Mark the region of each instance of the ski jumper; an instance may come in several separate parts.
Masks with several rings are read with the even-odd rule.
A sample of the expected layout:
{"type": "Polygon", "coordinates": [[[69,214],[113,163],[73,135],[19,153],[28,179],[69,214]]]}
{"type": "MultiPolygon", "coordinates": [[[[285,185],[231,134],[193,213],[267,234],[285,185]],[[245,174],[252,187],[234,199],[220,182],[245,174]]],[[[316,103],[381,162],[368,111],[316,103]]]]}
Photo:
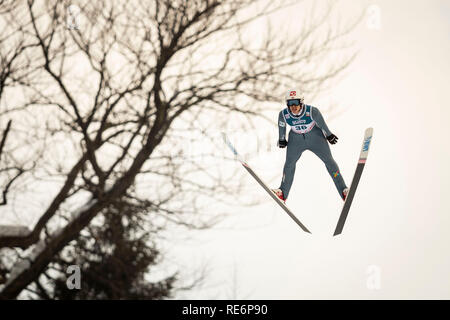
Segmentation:
{"type": "Polygon", "coordinates": [[[287,147],[286,158],[283,172],[283,176],[280,188],[283,192],[284,198],[287,199],[290,189],[292,185],[296,167],[296,163],[305,150],[310,150],[323,161],[342,199],[343,197],[343,191],[346,187],[344,180],[340,173],[339,168],[332,156],[326,137],[330,135],[331,133],[318,109],[312,106],[304,104],[299,115],[295,115],[287,108],[283,109],[279,114],[278,124],[279,132],[279,140],[286,140],[286,123],[291,127],[287,147]]]}

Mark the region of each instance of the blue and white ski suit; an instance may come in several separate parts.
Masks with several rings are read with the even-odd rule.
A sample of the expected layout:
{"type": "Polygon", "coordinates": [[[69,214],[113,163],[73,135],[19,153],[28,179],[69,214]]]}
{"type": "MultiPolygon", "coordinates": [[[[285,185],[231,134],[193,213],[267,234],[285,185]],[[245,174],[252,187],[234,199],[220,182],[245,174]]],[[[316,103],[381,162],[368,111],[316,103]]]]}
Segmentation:
{"type": "Polygon", "coordinates": [[[291,127],[288,140],[285,164],[283,171],[283,176],[280,188],[283,192],[285,199],[287,199],[290,189],[292,185],[296,167],[296,163],[305,150],[310,150],[323,161],[342,199],[343,197],[343,190],[347,187],[340,172],[337,164],[333,158],[326,137],[330,135],[331,133],[318,109],[309,105],[303,105],[299,115],[295,115],[287,108],[283,109],[279,114],[278,124],[279,130],[279,140],[286,140],[286,123],[291,127]]]}

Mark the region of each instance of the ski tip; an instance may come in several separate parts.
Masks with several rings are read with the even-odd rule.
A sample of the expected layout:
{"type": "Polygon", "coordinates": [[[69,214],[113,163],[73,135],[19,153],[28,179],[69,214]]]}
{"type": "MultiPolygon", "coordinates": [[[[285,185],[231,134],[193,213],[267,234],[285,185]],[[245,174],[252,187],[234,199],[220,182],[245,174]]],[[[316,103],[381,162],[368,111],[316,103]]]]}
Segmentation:
{"type": "Polygon", "coordinates": [[[366,135],[372,135],[373,133],[373,128],[371,127],[367,128],[366,127],[365,134],[366,135]]]}
{"type": "Polygon", "coordinates": [[[227,137],[226,133],[222,131],[221,133],[222,137],[225,142],[228,140],[227,137]]]}

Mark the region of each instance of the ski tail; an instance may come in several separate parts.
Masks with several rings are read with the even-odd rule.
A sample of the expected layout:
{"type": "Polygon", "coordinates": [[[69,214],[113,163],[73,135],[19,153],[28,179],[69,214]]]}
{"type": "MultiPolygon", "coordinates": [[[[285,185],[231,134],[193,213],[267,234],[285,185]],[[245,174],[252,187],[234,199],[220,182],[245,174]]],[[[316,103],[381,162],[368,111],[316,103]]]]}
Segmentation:
{"type": "Polygon", "coordinates": [[[308,233],[311,233],[307,228],[306,226],[302,224],[299,220],[281,200],[275,194],[257,175],[248,164],[244,163],[241,163],[244,167],[250,174],[263,188],[283,209],[296,223],[302,230],[308,233]]]}
{"type": "Polygon", "coordinates": [[[230,149],[234,154],[236,158],[240,161],[242,165],[247,171],[258,183],[262,187],[278,204],[296,223],[302,230],[308,233],[311,233],[290,210],[274,193],[267,185],[253,170],[242,158],[234,147],[229,140],[226,134],[222,131],[222,136],[224,141],[230,149]]]}

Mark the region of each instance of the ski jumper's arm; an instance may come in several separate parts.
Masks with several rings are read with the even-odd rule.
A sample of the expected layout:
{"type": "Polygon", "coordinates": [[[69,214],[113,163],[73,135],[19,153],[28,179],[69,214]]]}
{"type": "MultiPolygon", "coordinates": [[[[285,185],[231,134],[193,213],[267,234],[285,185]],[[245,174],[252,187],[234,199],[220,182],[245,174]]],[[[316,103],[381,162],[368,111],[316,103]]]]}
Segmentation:
{"type": "Polygon", "coordinates": [[[312,107],[312,115],[311,113],[312,118],[316,123],[316,124],[322,131],[323,132],[325,137],[327,137],[331,135],[332,134],[327,125],[322,115],[319,110],[315,107],[312,107]]]}
{"type": "Polygon", "coordinates": [[[279,138],[280,142],[282,140],[286,140],[286,122],[282,111],[280,111],[278,119],[279,138]]]}

